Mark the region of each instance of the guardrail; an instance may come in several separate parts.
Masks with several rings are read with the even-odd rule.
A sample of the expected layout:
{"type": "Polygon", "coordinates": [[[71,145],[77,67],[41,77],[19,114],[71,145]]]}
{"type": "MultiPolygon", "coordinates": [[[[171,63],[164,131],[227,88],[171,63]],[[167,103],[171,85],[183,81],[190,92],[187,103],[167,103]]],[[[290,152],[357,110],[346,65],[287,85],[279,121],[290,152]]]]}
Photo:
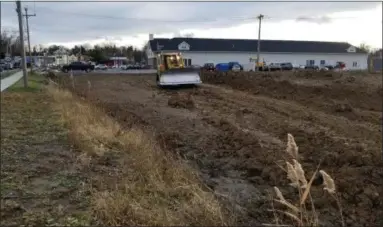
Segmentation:
{"type": "Polygon", "coordinates": [[[3,79],[1,79],[1,92],[2,92],[20,80],[23,76],[23,71],[20,71],[6,77],[3,79]]]}

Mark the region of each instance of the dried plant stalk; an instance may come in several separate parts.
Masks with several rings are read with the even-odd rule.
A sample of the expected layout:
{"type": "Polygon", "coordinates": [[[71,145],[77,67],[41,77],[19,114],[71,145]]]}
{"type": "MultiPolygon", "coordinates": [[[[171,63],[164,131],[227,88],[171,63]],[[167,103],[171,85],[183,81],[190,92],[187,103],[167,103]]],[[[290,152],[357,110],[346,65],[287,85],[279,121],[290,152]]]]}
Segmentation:
{"type": "Polygon", "coordinates": [[[291,182],[291,184],[290,185],[294,187],[299,187],[299,181],[296,171],[294,167],[291,163],[287,161],[286,163],[287,167],[287,177],[291,182]]]}
{"type": "Polygon", "coordinates": [[[305,173],[301,165],[297,160],[293,159],[294,164],[294,168],[298,179],[301,184],[301,188],[306,188],[307,184],[307,179],[306,181],[305,173]]]}
{"type": "Polygon", "coordinates": [[[323,178],[323,182],[324,190],[331,194],[334,194],[336,190],[334,181],[331,176],[324,171],[325,170],[321,170],[319,171],[323,178]]]}
{"type": "Polygon", "coordinates": [[[294,159],[298,159],[298,146],[297,146],[294,138],[292,134],[288,133],[288,139],[286,151],[289,155],[291,155],[294,159]]]}

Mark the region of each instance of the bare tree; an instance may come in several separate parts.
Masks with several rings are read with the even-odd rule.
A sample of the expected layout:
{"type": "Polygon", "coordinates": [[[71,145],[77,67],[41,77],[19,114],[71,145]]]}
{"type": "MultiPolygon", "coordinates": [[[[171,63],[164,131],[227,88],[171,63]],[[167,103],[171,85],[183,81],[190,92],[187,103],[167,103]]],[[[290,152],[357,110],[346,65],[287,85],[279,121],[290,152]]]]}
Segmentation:
{"type": "Polygon", "coordinates": [[[15,55],[19,50],[19,45],[20,43],[18,37],[13,34],[11,33],[13,32],[1,31],[0,36],[0,41],[1,39],[0,46],[0,51],[2,54],[6,54],[15,55]]]}
{"type": "Polygon", "coordinates": [[[371,46],[370,46],[365,43],[361,43],[359,46],[360,49],[369,53],[370,53],[372,49],[371,46]]]}

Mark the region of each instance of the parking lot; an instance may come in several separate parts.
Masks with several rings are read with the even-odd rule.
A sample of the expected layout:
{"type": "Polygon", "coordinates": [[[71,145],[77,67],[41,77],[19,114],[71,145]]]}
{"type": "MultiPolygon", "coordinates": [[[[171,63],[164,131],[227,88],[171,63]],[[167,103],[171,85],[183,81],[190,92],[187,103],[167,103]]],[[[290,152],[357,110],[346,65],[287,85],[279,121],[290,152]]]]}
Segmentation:
{"type": "Polygon", "coordinates": [[[149,74],[154,73],[157,71],[153,69],[132,69],[128,70],[118,69],[108,69],[106,70],[95,70],[89,73],[101,73],[99,72],[110,74],[149,74]]]}

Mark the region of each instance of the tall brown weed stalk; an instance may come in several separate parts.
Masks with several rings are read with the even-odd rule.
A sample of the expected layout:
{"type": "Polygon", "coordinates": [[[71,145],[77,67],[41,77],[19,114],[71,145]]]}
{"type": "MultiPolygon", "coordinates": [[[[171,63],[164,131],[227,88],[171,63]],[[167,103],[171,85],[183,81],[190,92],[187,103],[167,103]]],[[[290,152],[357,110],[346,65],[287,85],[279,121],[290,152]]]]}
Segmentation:
{"type": "Polygon", "coordinates": [[[273,204],[273,208],[271,211],[276,214],[275,226],[281,226],[278,220],[284,220],[279,216],[284,216],[292,220],[295,226],[319,226],[319,218],[315,209],[314,201],[311,192],[313,182],[316,177],[320,177],[323,181],[322,185],[327,194],[337,201],[339,209],[342,226],[345,226],[341,207],[337,193],[335,183],[331,176],[323,170],[319,170],[319,166],[308,181],[305,175],[305,171],[299,161],[299,149],[292,134],[287,134],[287,145],[286,152],[290,160],[286,160],[286,168],[287,178],[290,182],[290,186],[295,188],[298,193],[298,197],[293,201],[286,199],[280,189],[275,186],[274,191],[276,198],[272,201],[280,205],[281,205],[282,209],[275,209],[273,204]],[[311,206],[309,210],[307,206],[311,206]]]}

